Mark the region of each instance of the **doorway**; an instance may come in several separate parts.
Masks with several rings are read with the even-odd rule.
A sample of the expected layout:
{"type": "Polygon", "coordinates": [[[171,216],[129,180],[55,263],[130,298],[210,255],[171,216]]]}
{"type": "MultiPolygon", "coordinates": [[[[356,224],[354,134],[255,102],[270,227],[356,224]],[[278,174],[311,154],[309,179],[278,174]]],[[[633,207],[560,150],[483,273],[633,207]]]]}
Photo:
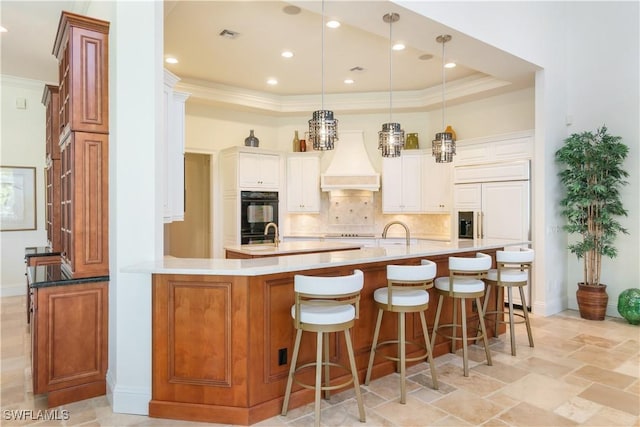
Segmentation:
{"type": "Polygon", "coordinates": [[[210,168],[211,158],[210,154],[185,153],[185,212],[184,221],[175,221],[165,225],[165,254],[181,258],[209,258],[211,251],[210,239],[211,233],[211,199],[210,168]]]}

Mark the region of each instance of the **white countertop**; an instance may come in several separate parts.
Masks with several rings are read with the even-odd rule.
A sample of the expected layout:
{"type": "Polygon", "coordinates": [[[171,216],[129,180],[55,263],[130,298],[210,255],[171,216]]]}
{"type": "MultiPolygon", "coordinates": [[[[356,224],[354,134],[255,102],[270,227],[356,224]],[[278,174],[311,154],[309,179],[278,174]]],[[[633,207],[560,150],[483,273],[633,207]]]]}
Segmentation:
{"type": "Polygon", "coordinates": [[[374,262],[388,261],[408,258],[423,257],[472,251],[481,251],[487,249],[495,249],[507,246],[526,245],[531,242],[502,239],[485,240],[463,240],[450,242],[422,241],[409,246],[403,245],[393,245],[341,251],[247,259],[197,258],[182,258],[168,257],[123,268],[122,273],[178,274],[212,275],[254,276],[340,266],[357,265],[374,262]]]}
{"type": "Polygon", "coordinates": [[[224,250],[232,251],[252,256],[270,256],[289,255],[302,252],[324,251],[356,249],[360,249],[362,246],[361,244],[336,241],[292,241],[290,242],[282,242],[276,247],[273,243],[263,244],[237,245],[225,246],[224,250]]]}

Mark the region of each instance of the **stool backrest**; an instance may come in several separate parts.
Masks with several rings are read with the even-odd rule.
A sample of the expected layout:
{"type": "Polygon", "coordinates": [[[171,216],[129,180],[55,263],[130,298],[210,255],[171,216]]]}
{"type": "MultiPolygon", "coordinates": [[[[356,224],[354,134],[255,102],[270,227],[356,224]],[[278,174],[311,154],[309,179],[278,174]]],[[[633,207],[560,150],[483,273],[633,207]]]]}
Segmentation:
{"type": "Polygon", "coordinates": [[[421,282],[433,280],[436,275],[437,268],[434,262],[427,260],[422,260],[420,265],[387,265],[387,279],[399,282],[421,282]]]}
{"type": "Polygon", "coordinates": [[[487,272],[491,268],[492,262],[492,257],[483,253],[476,253],[476,257],[449,257],[449,295],[453,295],[454,281],[457,279],[475,279],[479,280],[485,277],[487,272]]]}
{"type": "Polygon", "coordinates": [[[487,272],[491,267],[492,261],[491,256],[483,253],[476,253],[476,257],[449,257],[449,267],[450,271],[476,273],[487,272]]]}
{"type": "Polygon", "coordinates": [[[534,258],[534,250],[529,248],[523,248],[518,251],[496,251],[497,278],[500,283],[502,272],[508,271],[512,272],[517,271],[528,273],[532,265],[534,258]]]}
{"type": "Polygon", "coordinates": [[[433,287],[433,281],[437,272],[437,267],[434,262],[427,260],[422,260],[420,265],[387,265],[388,306],[388,310],[391,310],[393,299],[393,294],[394,290],[400,290],[408,288],[425,290],[433,287]]]}
{"type": "Polygon", "coordinates": [[[360,293],[364,284],[364,278],[363,273],[360,269],[355,269],[352,275],[331,277],[296,275],[294,277],[294,287],[296,316],[295,317],[296,327],[299,327],[300,311],[300,305],[326,305],[324,306],[353,304],[356,311],[356,318],[359,318],[359,309],[360,293]]]}
{"type": "Polygon", "coordinates": [[[529,264],[533,262],[534,258],[534,250],[527,248],[523,248],[518,251],[496,251],[496,262],[500,263],[511,264],[529,264]]]}

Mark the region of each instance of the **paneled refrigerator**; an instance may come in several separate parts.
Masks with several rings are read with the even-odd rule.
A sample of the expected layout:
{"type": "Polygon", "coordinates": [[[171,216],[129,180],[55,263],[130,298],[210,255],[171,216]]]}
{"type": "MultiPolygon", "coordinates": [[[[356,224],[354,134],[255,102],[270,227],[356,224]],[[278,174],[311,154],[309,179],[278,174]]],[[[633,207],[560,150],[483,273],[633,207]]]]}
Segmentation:
{"type": "MultiPolygon", "coordinates": [[[[530,197],[529,160],[513,162],[455,167],[454,172],[454,194],[455,218],[457,222],[458,238],[481,239],[505,238],[525,241],[530,240],[530,197]]],[[[531,305],[530,285],[524,289],[527,296],[527,306],[531,305]]],[[[523,305],[518,297],[513,299],[515,304],[523,305]]]]}

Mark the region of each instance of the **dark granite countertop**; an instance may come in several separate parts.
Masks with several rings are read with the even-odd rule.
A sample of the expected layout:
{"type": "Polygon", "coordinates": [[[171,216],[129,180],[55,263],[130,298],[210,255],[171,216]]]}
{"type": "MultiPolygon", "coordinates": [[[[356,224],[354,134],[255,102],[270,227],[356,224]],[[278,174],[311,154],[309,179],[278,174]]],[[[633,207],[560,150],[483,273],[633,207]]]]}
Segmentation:
{"type": "Polygon", "coordinates": [[[84,278],[71,278],[62,268],[62,264],[56,264],[54,265],[44,265],[27,268],[28,282],[30,288],[38,288],[54,286],[71,285],[109,281],[109,276],[100,276],[84,278]]]}
{"type": "Polygon", "coordinates": [[[25,260],[31,257],[52,256],[57,256],[61,255],[61,251],[52,251],[50,247],[46,246],[39,247],[25,247],[25,260]]]}

